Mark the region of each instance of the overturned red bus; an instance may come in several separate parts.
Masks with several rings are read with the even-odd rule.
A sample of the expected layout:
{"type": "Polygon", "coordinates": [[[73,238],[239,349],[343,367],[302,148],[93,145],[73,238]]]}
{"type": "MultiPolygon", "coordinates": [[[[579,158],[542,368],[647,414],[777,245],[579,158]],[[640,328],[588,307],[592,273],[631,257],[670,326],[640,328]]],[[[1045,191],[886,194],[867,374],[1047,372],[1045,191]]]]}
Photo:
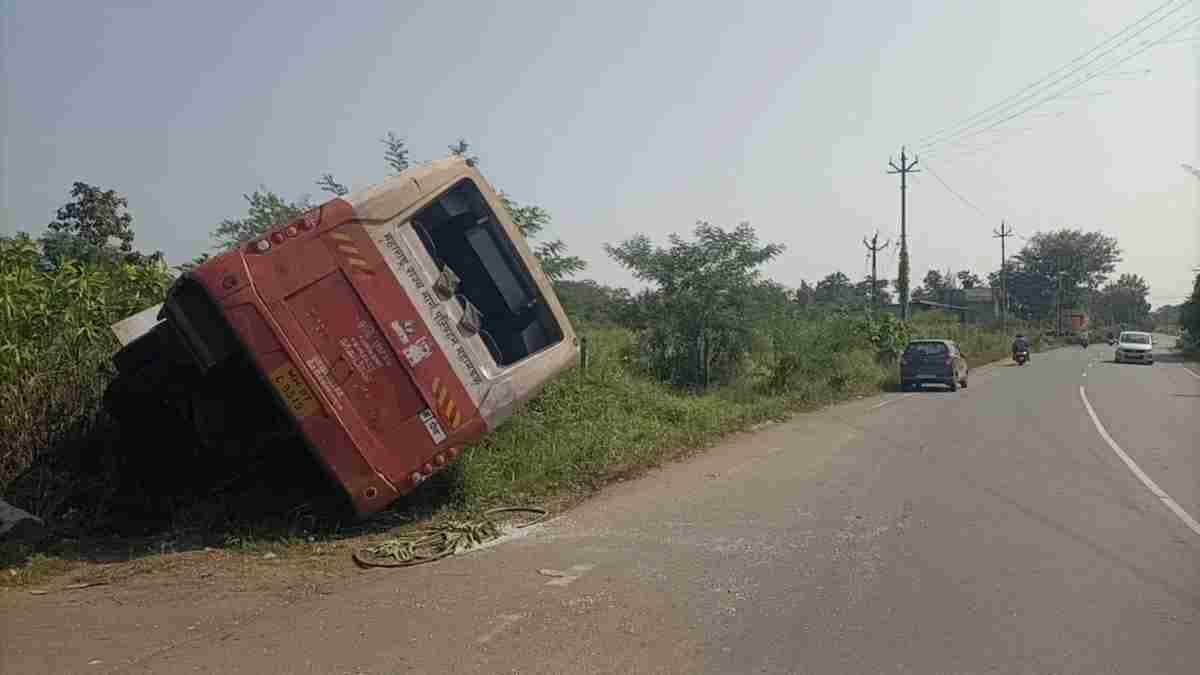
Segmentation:
{"type": "Polygon", "coordinates": [[[335,199],[193,269],[177,280],[149,322],[137,316],[113,327],[125,346],[113,357],[119,373],[105,400],[119,420],[146,416],[145,402],[168,400],[188,409],[188,423],[218,432],[257,433],[284,425],[300,435],[363,516],[380,510],[456,458],[462,446],[495,429],[520,404],[577,361],[579,347],[571,325],[534,256],[498,196],[476,169],[459,157],[419,165],[374,186],[335,199]],[[238,381],[235,372],[253,375],[238,381]]]}

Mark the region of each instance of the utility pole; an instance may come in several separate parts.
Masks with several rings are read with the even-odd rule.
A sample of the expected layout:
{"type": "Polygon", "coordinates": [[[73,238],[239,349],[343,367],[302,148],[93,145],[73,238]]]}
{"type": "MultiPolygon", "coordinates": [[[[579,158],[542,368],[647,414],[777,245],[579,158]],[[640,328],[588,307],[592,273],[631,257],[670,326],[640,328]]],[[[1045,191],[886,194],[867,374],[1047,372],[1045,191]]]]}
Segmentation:
{"type": "Polygon", "coordinates": [[[901,178],[901,233],[898,290],[900,295],[901,313],[902,319],[907,321],[909,317],[909,261],[906,231],[906,202],[907,174],[921,171],[915,168],[919,160],[915,154],[910,164],[904,147],[902,146],[899,166],[889,157],[890,174],[899,174],[901,178]]]}
{"type": "Polygon", "coordinates": [[[1007,238],[1013,235],[1012,228],[1006,225],[1003,219],[999,231],[994,231],[993,238],[999,238],[1001,242],[1002,257],[1001,280],[1001,307],[1002,331],[1007,336],[1007,307],[1008,303],[1007,282],[1007,271],[1005,243],[1007,238]]]}
{"type": "Polygon", "coordinates": [[[1055,305],[1056,317],[1055,323],[1056,329],[1056,335],[1062,335],[1062,277],[1064,273],[1061,269],[1061,258],[1059,258],[1056,267],[1056,275],[1055,305]]]}
{"type": "Polygon", "coordinates": [[[877,278],[877,270],[876,261],[878,252],[887,248],[890,244],[890,240],[881,245],[878,244],[878,234],[877,230],[869,241],[864,237],[863,242],[864,246],[870,251],[871,261],[872,307],[878,308],[879,289],[877,278]]]}

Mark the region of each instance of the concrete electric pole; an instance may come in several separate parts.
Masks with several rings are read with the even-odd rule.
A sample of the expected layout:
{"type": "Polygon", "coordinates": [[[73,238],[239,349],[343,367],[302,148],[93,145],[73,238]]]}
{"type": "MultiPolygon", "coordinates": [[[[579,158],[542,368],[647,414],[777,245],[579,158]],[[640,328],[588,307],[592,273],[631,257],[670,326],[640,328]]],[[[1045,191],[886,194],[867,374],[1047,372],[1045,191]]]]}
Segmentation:
{"type": "Polygon", "coordinates": [[[1007,282],[1007,271],[1005,242],[1008,237],[1013,236],[1012,228],[1008,226],[1002,221],[999,231],[994,231],[994,238],[999,238],[1001,243],[1002,259],[1002,263],[1000,279],[1000,307],[1003,333],[1007,336],[1007,307],[1008,303],[1007,282]]]}
{"type": "Polygon", "coordinates": [[[887,248],[890,244],[890,240],[881,245],[878,244],[878,232],[876,232],[870,240],[863,238],[863,244],[871,254],[871,292],[872,308],[878,308],[879,289],[877,275],[877,269],[876,262],[878,252],[887,248]]]}
{"type": "Polygon", "coordinates": [[[907,321],[909,317],[909,261],[906,231],[906,202],[907,174],[920,172],[915,168],[919,160],[915,154],[910,164],[905,150],[902,146],[899,165],[889,158],[890,174],[899,174],[901,178],[901,230],[899,276],[897,285],[900,297],[902,319],[907,321]]]}

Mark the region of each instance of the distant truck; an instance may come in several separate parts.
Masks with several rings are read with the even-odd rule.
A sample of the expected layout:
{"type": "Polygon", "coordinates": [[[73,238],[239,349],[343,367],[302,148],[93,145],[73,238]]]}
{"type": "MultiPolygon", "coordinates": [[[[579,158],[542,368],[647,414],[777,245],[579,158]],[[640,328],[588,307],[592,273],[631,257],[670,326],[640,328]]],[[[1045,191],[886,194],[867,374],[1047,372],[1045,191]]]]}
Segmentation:
{"type": "Polygon", "coordinates": [[[245,443],[262,434],[292,433],[303,439],[362,516],[377,512],[456,459],[462,447],[495,429],[522,403],[578,361],[578,340],[546,276],[491,185],[462,158],[448,158],[413,167],[383,183],[336,198],[183,274],[169,290],[164,303],[112,327],[123,345],[113,358],[119,374],[105,394],[106,406],[123,425],[185,430],[215,443],[245,443]]]}
{"type": "Polygon", "coordinates": [[[1075,310],[1065,312],[1064,317],[1067,321],[1068,330],[1076,334],[1086,331],[1089,327],[1089,318],[1086,312],[1075,310]]]}

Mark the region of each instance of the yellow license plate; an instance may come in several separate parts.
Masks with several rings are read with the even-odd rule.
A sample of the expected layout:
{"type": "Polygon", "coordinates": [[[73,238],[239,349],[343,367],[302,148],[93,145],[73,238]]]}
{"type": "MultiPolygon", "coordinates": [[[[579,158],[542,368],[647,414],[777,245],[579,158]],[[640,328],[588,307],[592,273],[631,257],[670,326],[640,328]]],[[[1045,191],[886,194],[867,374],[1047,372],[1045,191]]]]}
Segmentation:
{"type": "Polygon", "coordinates": [[[281,366],[273,371],[270,375],[270,379],[274,387],[279,393],[296,419],[301,419],[318,414],[321,409],[320,404],[304,381],[294,365],[289,363],[281,366]]]}

